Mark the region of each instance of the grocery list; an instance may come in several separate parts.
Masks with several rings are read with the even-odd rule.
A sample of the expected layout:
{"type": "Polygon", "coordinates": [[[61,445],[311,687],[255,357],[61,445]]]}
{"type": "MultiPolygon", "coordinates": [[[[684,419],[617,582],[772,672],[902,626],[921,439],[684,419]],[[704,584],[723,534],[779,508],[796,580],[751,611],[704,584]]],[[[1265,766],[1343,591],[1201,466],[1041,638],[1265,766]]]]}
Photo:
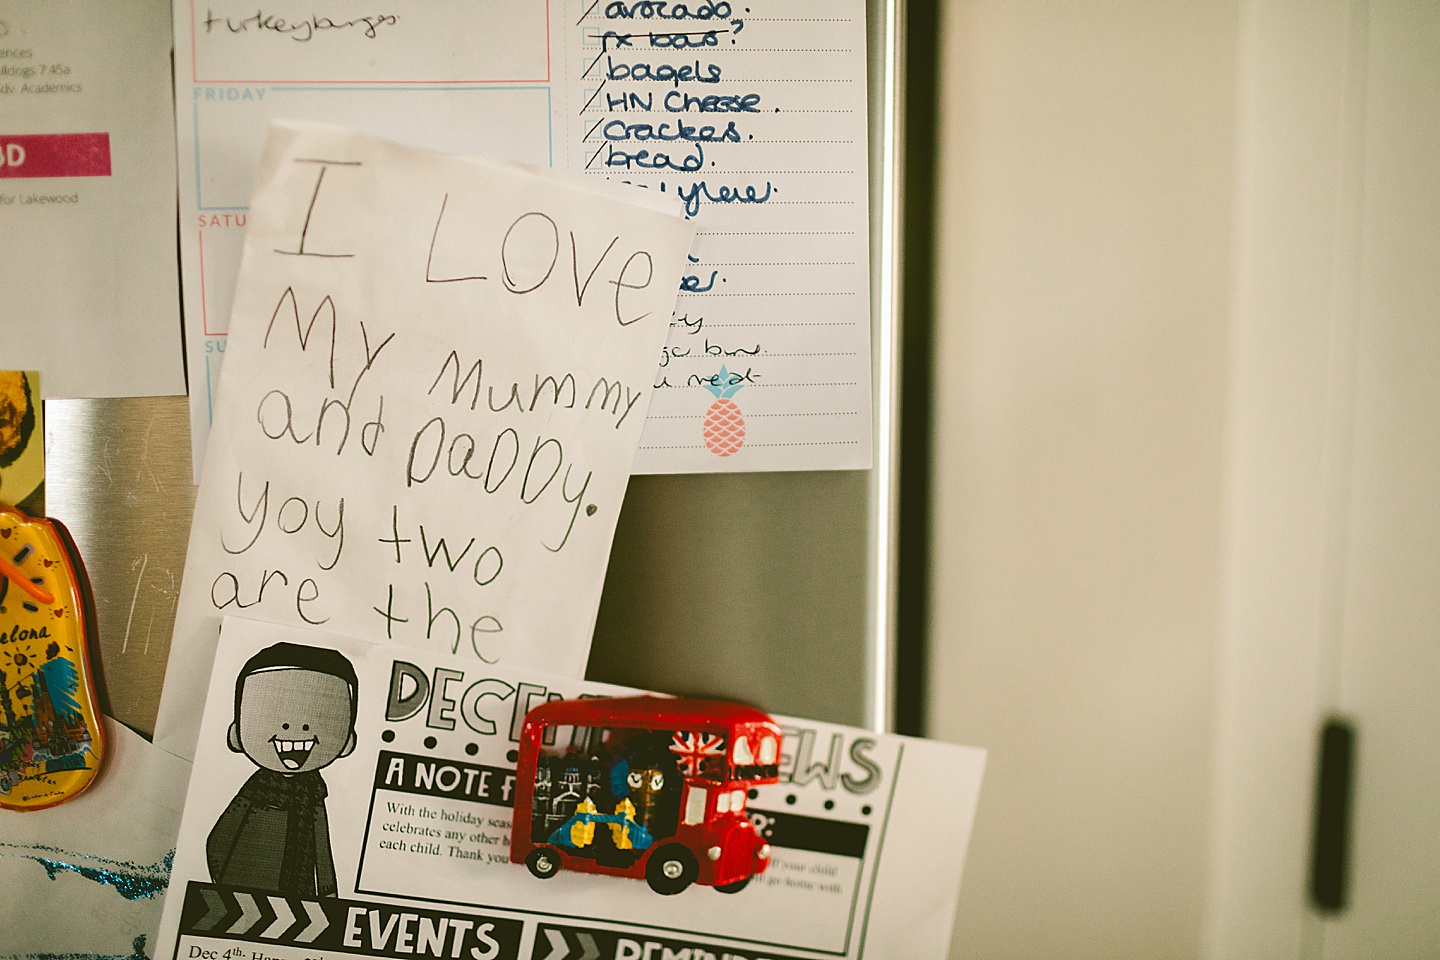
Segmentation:
{"type": "Polygon", "coordinates": [[[567,120],[571,164],[592,176],[621,177],[679,197],[699,229],[656,381],[658,393],[641,442],[636,472],[862,468],[870,466],[870,359],[864,21],[864,4],[797,1],[720,3],[607,2],[587,4],[583,18],[570,29],[572,59],[578,56],[580,107],[567,120]]]}

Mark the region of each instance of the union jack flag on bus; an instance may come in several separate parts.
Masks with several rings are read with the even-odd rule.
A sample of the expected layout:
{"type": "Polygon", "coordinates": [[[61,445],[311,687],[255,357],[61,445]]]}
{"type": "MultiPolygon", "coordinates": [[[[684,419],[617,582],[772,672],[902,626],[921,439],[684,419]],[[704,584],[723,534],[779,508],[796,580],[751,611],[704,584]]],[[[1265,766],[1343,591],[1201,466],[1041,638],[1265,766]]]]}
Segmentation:
{"type": "Polygon", "coordinates": [[[687,776],[697,776],[713,769],[719,764],[713,761],[723,762],[725,754],[725,742],[723,736],[695,733],[677,732],[673,734],[669,749],[676,755],[678,765],[682,773],[687,776]]]}

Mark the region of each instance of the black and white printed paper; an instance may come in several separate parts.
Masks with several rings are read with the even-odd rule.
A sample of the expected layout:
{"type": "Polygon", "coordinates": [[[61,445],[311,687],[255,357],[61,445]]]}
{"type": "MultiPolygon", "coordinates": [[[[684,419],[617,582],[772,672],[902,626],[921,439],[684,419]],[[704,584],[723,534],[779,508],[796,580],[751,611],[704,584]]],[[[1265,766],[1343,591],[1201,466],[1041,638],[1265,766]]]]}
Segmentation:
{"type": "Polygon", "coordinates": [[[659,896],[642,880],[566,872],[542,881],[508,858],[518,738],[527,709],[556,697],[609,696],[633,691],[393,646],[371,645],[318,632],[227,618],[217,655],[156,958],[312,960],[358,957],[439,957],[616,960],[819,960],[823,958],[944,958],[984,765],[984,751],[777,716],[784,734],[779,783],[757,788],[747,812],[773,849],[770,868],[732,896],[697,884],[674,896],[659,896]],[[247,659],[278,642],[325,649],[353,664],[358,687],[354,748],[311,775],[322,778],[335,895],[285,893],[229,882],[217,867],[219,825],[257,771],[252,759],[232,749],[236,679],[247,659]],[[417,686],[404,677],[427,677],[424,704],[415,704],[417,686]]]}

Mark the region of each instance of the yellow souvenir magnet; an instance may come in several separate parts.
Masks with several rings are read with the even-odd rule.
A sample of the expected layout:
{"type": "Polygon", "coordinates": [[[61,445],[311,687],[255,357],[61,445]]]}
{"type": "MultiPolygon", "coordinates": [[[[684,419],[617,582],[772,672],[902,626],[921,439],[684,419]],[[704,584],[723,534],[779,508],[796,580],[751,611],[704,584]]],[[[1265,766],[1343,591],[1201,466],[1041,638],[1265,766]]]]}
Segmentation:
{"type": "Polygon", "coordinates": [[[105,743],[89,649],[94,624],[93,601],[78,550],[65,527],[55,520],[31,517],[0,504],[0,809],[35,810],[58,804],[80,793],[95,779],[105,755],[105,743]]]}

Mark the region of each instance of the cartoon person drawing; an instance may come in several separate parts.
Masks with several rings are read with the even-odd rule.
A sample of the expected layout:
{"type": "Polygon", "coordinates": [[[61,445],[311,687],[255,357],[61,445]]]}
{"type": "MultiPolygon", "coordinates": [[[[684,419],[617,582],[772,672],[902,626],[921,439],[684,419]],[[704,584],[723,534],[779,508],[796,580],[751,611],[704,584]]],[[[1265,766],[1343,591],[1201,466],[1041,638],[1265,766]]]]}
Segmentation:
{"type": "Polygon", "coordinates": [[[353,665],[336,650],[282,642],[259,651],[247,661],[235,680],[235,717],[226,738],[230,750],[244,754],[259,768],[239,790],[207,836],[206,855],[213,883],[258,888],[293,896],[328,897],[338,893],[325,808],[327,789],[318,771],[355,750],[358,683],[353,665]]]}

